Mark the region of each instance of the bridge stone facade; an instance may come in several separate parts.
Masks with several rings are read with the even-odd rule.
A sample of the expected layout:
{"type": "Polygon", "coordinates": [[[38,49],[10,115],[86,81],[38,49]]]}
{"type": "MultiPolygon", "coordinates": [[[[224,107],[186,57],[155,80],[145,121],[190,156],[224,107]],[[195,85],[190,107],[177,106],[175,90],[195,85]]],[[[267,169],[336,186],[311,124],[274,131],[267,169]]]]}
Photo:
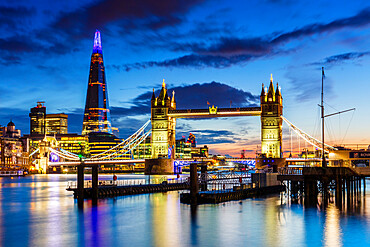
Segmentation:
{"type": "Polygon", "coordinates": [[[264,85],[262,83],[262,90],[260,98],[261,106],[261,154],[267,158],[282,158],[282,121],[283,121],[281,117],[283,112],[282,97],[277,83],[276,92],[274,88],[272,74],[268,90],[265,91],[264,85]]]}
{"type": "Polygon", "coordinates": [[[151,112],[152,134],[151,142],[152,150],[152,158],[174,158],[175,150],[175,137],[176,119],[168,115],[169,111],[176,109],[176,104],[174,95],[174,91],[171,99],[168,93],[165,83],[163,79],[162,88],[158,97],[155,97],[154,90],[152,95],[151,102],[151,112]]]}

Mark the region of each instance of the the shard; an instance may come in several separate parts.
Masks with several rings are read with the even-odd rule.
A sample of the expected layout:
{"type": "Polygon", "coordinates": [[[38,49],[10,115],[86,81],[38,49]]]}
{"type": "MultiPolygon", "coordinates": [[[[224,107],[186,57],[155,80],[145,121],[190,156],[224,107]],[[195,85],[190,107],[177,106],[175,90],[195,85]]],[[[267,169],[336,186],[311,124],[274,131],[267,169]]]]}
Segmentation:
{"type": "Polygon", "coordinates": [[[86,135],[91,132],[103,132],[112,133],[109,105],[108,102],[108,97],[104,63],[103,60],[101,38],[100,33],[98,30],[95,32],[94,41],[93,52],[91,56],[91,60],[89,77],[84,116],[82,134],[86,135]]]}

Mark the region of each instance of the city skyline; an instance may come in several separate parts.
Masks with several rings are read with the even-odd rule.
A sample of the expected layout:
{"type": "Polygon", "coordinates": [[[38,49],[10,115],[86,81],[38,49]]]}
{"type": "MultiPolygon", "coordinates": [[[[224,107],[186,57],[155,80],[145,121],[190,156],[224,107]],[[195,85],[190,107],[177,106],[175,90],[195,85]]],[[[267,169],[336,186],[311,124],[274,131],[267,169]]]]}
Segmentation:
{"type": "MultiPolygon", "coordinates": [[[[370,12],[369,5],[365,0],[354,3],[325,1],[321,3],[282,1],[218,2],[217,6],[209,1],[163,1],[155,6],[146,1],[129,4],[111,0],[96,2],[47,3],[36,1],[32,6],[22,2],[15,5],[4,3],[0,8],[5,17],[0,22],[0,27],[4,36],[0,42],[2,51],[1,62],[7,69],[1,71],[1,125],[6,125],[10,118],[23,133],[29,133],[29,109],[41,100],[45,101],[48,113],[64,112],[69,115],[70,132],[81,133],[84,101],[86,97],[88,75],[93,35],[96,29],[101,30],[104,47],[104,54],[113,126],[120,128],[120,137],[125,138],[150,118],[150,99],[153,87],[158,95],[163,77],[167,82],[169,92],[176,91],[177,108],[208,108],[208,103],[221,107],[258,106],[262,83],[268,85],[271,72],[281,87],[284,107],[283,115],[299,127],[312,135],[319,137],[319,111],[321,79],[321,66],[325,67],[326,77],[325,100],[328,113],[355,107],[356,111],[328,119],[327,139],[330,144],[366,144],[370,135],[364,123],[368,122],[367,79],[370,75],[366,68],[370,63],[366,40],[369,35],[370,12]]],[[[179,120],[177,126],[177,138],[190,132],[194,133],[199,145],[208,144],[214,152],[237,154],[243,149],[253,150],[260,141],[260,120],[257,116],[231,119],[191,120],[179,120]]],[[[287,127],[283,126],[283,134],[285,139],[289,139],[287,127]]]]}

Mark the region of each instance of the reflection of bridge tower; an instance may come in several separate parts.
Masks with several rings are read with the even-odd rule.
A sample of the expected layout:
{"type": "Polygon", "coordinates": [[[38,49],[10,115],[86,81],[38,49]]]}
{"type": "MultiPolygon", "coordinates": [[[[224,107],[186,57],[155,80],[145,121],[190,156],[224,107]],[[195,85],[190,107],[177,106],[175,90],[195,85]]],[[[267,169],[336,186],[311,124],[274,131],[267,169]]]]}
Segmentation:
{"type": "Polygon", "coordinates": [[[282,158],[282,119],[281,119],[283,107],[282,104],[282,97],[277,83],[277,88],[275,93],[273,83],[273,79],[271,74],[270,84],[267,92],[266,93],[263,84],[260,98],[261,102],[261,153],[266,155],[267,158],[282,158]]]}
{"type": "Polygon", "coordinates": [[[170,117],[168,114],[169,110],[173,110],[176,109],[176,104],[173,91],[172,99],[169,97],[164,80],[163,79],[162,88],[158,97],[155,97],[154,90],[153,91],[151,102],[151,112],[152,134],[151,144],[152,146],[152,158],[173,158],[175,150],[175,136],[176,118],[170,117]]]}

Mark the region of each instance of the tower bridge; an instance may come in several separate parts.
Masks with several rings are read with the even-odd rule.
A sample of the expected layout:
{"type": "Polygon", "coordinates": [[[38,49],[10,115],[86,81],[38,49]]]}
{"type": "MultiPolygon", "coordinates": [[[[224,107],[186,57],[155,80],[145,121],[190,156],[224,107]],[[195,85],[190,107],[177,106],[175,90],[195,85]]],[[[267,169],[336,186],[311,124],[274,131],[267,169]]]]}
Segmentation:
{"type": "MultiPolygon", "coordinates": [[[[84,165],[115,164],[119,164],[132,165],[145,163],[145,169],[147,174],[173,174],[176,167],[187,165],[195,160],[175,159],[175,150],[176,118],[209,118],[228,117],[251,116],[259,116],[261,120],[261,157],[254,159],[226,159],[225,161],[255,166],[258,168],[269,166],[275,169],[286,164],[285,160],[296,163],[300,161],[289,159],[284,159],[282,153],[282,122],[284,121],[294,132],[308,143],[319,149],[321,148],[321,142],[298,128],[282,116],[283,111],[281,93],[279,87],[275,90],[273,83],[273,79],[271,76],[270,83],[268,88],[262,84],[262,90],[260,96],[261,105],[258,107],[245,107],[221,108],[214,106],[203,109],[176,109],[176,104],[174,92],[172,92],[172,97],[170,97],[164,80],[158,98],[153,91],[151,102],[151,118],[133,134],[117,145],[104,152],[85,159],[84,160],[84,165]],[[151,133],[151,159],[133,159],[132,150],[147,138],[151,133]],[[151,129],[147,130],[148,129],[151,124],[151,129]]],[[[47,148],[45,143],[42,149],[34,151],[30,156],[40,151],[40,157],[43,157],[44,163],[47,162],[47,158],[51,152],[62,158],[62,161],[52,162],[44,166],[78,166],[82,159],[76,154],[70,153],[53,145],[47,148]]],[[[329,145],[325,145],[325,152],[336,149],[329,145]]]]}
{"type": "Polygon", "coordinates": [[[260,116],[261,120],[261,145],[264,156],[259,163],[262,167],[265,163],[273,166],[277,166],[283,162],[282,147],[282,98],[278,84],[276,91],[274,88],[272,74],[268,90],[262,83],[262,89],[260,97],[261,107],[255,107],[220,108],[213,106],[206,109],[176,109],[175,93],[173,91],[170,98],[164,79],[161,90],[157,98],[153,89],[151,101],[151,113],[152,135],[151,141],[152,151],[152,159],[146,160],[146,173],[151,174],[156,173],[165,174],[173,172],[173,159],[175,156],[175,144],[176,122],[176,118],[209,118],[228,117],[251,116],[260,116]]]}

